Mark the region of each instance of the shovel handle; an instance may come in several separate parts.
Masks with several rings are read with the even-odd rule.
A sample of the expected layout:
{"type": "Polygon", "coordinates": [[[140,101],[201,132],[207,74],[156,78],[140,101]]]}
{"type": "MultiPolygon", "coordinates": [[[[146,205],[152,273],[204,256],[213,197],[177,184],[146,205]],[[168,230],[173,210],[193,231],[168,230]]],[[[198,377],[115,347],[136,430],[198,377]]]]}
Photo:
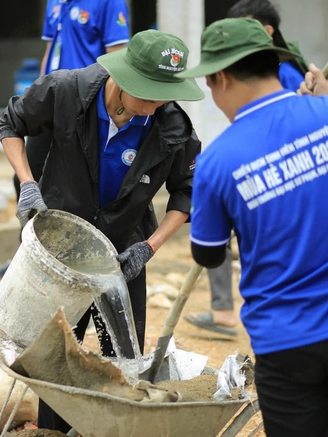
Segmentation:
{"type": "Polygon", "coordinates": [[[164,324],[162,328],[161,336],[164,337],[169,335],[173,333],[174,329],[178,322],[183,309],[186,302],[189,297],[193,287],[201,272],[204,266],[201,266],[196,263],[194,263],[189,272],[183,284],[179,291],[178,295],[175,300],[169,312],[164,324]]]}

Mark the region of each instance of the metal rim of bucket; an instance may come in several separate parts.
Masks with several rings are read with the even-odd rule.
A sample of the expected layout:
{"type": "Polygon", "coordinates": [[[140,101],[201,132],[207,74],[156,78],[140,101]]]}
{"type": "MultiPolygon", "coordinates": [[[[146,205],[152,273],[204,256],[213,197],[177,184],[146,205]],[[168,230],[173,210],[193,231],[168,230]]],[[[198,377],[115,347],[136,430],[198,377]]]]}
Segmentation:
{"type": "MultiPolygon", "coordinates": [[[[92,276],[74,270],[64,264],[55,258],[52,254],[47,251],[41,243],[34,229],[34,221],[40,216],[37,213],[25,226],[22,231],[22,243],[27,250],[30,257],[33,261],[38,263],[45,272],[49,269],[55,270],[67,283],[84,283],[89,286],[93,283],[92,276]]],[[[116,257],[117,253],[116,249],[109,239],[100,231],[88,222],[85,220],[71,213],[53,209],[49,209],[46,214],[71,222],[78,223],[86,229],[91,231],[109,250],[116,257]]],[[[117,260],[117,270],[120,271],[120,265],[117,260]]]]}

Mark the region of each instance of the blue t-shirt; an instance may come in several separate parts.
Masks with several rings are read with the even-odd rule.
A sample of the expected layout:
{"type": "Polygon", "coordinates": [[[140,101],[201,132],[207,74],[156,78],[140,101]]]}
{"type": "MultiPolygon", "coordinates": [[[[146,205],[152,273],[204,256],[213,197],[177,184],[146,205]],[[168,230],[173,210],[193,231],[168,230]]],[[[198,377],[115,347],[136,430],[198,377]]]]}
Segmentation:
{"type": "Polygon", "coordinates": [[[100,207],[103,207],[116,199],[125,176],[132,164],[142,143],[147,136],[152,124],[152,116],[135,116],[126,124],[122,128],[118,129],[109,116],[106,109],[104,99],[104,84],[97,95],[98,124],[99,146],[99,189],[100,207]]]}
{"type": "Polygon", "coordinates": [[[328,339],[328,251],[327,246],[328,224],[328,97],[298,96],[286,89],[255,101],[241,108],[232,125],[198,156],[196,166],[192,202],[191,240],[197,244],[207,247],[222,245],[229,240],[232,228],[237,234],[242,268],[240,291],[244,299],[240,316],[250,336],[255,354],[268,353],[310,344],[328,339]]]}
{"type": "Polygon", "coordinates": [[[299,71],[293,64],[287,61],[280,63],[279,70],[279,79],[282,85],[285,89],[288,89],[296,92],[299,88],[301,82],[304,81],[304,77],[299,71]]]}
{"type": "Polygon", "coordinates": [[[129,28],[127,20],[128,12],[125,0],[69,0],[65,2],[61,0],[48,0],[44,23],[42,40],[52,41],[51,49],[45,71],[46,74],[57,69],[67,69],[82,68],[96,62],[97,57],[105,53],[107,47],[129,42],[129,28]]]}

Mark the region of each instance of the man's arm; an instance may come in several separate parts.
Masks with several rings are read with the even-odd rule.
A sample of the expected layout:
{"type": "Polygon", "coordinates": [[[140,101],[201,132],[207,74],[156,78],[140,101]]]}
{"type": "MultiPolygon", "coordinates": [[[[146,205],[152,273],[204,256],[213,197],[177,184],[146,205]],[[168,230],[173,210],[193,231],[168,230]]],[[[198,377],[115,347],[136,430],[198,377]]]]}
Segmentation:
{"type": "Polygon", "coordinates": [[[180,211],[175,210],[171,210],[166,213],[161,223],[152,236],[147,240],[155,252],[185,223],[189,216],[189,215],[180,211]]]}
{"type": "Polygon", "coordinates": [[[27,158],[25,148],[24,140],[18,137],[8,137],[2,139],[3,148],[8,159],[19,179],[21,184],[22,183],[30,181],[34,181],[34,180],[27,158]]]}
{"type": "Polygon", "coordinates": [[[191,251],[194,259],[198,264],[210,269],[215,268],[221,265],[224,261],[226,257],[226,245],[224,245],[213,247],[208,247],[202,246],[192,242],[191,245],[191,251]]]}
{"type": "Polygon", "coordinates": [[[122,49],[126,47],[126,44],[117,44],[119,45],[109,46],[111,47],[106,47],[106,53],[110,53],[116,50],[118,50],[122,49]]]}
{"type": "Polygon", "coordinates": [[[44,202],[37,183],[34,180],[27,158],[24,144],[24,140],[18,137],[7,137],[2,139],[3,148],[20,181],[20,194],[16,214],[23,228],[34,213],[37,212],[43,217],[48,208],[44,202]]]}
{"type": "Polygon", "coordinates": [[[40,75],[41,76],[43,76],[45,73],[46,64],[47,62],[51,47],[52,43],[52,41],[47,41],[45,51],[41,62],[40,75]]]}

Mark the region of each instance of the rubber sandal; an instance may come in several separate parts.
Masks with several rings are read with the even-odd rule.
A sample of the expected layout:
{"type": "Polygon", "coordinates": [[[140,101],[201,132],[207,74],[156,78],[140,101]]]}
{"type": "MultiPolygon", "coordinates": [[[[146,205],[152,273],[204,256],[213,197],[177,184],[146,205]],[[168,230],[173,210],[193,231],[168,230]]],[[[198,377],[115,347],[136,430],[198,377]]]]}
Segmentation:
{"type": "Polygon", "coordinates": [[[230,328],[220,324],[215,324],[213,320],[213,316],[211,312],[207,312],[205,313],[199,313],[198,312],[197,317],[193,318],[195,317],[184,316],[184,319],[190,323],[198,327],[209,330],[215,332],[231,336],[236,336],[238,335],[238,331],[236,329],[230,328]]]}

